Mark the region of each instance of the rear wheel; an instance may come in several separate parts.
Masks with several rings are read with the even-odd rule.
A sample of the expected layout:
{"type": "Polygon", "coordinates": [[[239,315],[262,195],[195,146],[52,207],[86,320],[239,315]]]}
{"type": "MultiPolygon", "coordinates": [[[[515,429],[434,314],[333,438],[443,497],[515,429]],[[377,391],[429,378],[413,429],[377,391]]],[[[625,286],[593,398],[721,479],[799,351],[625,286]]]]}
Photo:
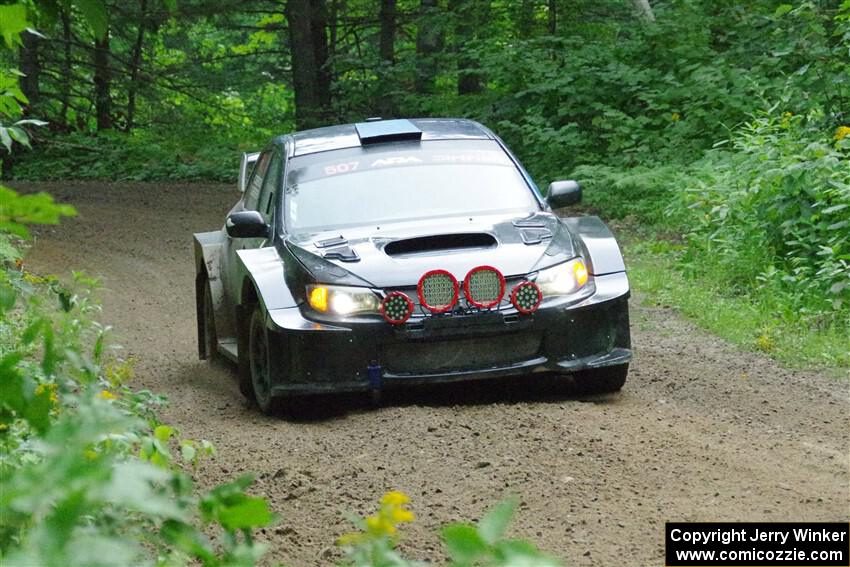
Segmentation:
{"type": "Polygon", "coordinates": [[[272,394],[271,368],[268,335],[262,310],[258,304],[252,313],[249,325],[248,357],[250,377],[255,401],[263,413],[270,414],[278,410],[280,400],[272,394]]]}
{"type": "Polygon", "coordinates": [[[574,378],[576,389],[581,393],[589,394],[608,393],[612,393],[621,390],[625,383],[628,373],[629,364],[623,364],[614,366],[583,370],[574,374],[574,378]]]}
{"type": "Polygon", "coordinates": [[[215,317],[211,292],[209,282],[204,282],[203,303],[203,333],[205,357],[209,362],[217,362],[220,357],[217,348],[217,336],[215,326],[215,317]]]}

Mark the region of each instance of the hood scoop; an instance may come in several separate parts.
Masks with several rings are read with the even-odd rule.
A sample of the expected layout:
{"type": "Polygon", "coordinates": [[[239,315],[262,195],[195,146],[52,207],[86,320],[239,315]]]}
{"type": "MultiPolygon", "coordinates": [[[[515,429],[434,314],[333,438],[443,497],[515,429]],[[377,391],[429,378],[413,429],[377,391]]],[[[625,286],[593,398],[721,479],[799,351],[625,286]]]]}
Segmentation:
{"type": "Polygon", "coordinates": [[[316,241],[314,243],[317,248],[326,248],[335,246],[339,246],[348,244],[348,241],[341,234],[340,236],[322,240],[316,241]]]}
{"type": "Polygon", "coordinates": [[[356,251],[349,246],[348,240],[340,235],[340,236],[317,241],[313,243],[320,251],[324,259],[335,259],[344,262],[358,262],[360,258],[356,251]]]}
{"type": "Polygon", "coordinates": [[[349,246],[346,245],[330,249],[323,253],[322,257],[326,259],[335,259],[344,262],[356,262],[360,260],[360,258],[356,251],[349,246]]]}
{"type": "Polygon", "coordinates": [[[545,240],[551,239],[553,236],[552,232],[546,228],[526,228],[519,231],[524,244],[529,245],[533,245],[538,244],[545,240]]]}
{"type": "Polygon", "coordinates": [[[545,219],[541,217],[536,213],[524,218],[513,220],[512,225],[517,228],[524,244],[529,245],[534,245],[539,244],[545,240],[553,239],[553,233],[548,227],[545,219]]]}
{"type": "Polygon", "coordinates": [[[487,233],[458,233],[427,236],[395,240],[385,245],[384,252],[391,257],[412,255],[461,250],[488,248],[494,248],[498,244],[494,236],[487,233]]]}
{"type": "Polygon", "coordinates": [[[512,225],[516,227],[521,229],[528,228],[546,228],[547,225],[544,219],[538,216],[537,213],[534,213],[529,216],[521,219],[517,219],[512,221],[512,225]]]}
{"type": "Polygon", "coordinates": [[[344,262],[358,262],[360,258],[356,251],[349,246],[348,240],[341,235],[333,238],[316,241],[313,243],[320,251],[324,259],[335,259],[344,262]]]}

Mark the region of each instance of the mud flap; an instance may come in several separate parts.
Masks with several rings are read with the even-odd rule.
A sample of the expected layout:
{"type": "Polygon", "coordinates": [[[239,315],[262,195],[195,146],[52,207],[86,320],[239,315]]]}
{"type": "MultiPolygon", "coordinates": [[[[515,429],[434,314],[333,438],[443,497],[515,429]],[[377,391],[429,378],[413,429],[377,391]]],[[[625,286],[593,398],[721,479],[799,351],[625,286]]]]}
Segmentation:
{"type": "Polygon", "coordinates": [[[193,234],[194,253],[196,270],[196,314],[199,358],[204,359],[209,358],[212,353],[207,353],[205,348],[204,333],[203,297],[205,285],[209,285],[213,303],[213,311],[215,315],[216,333],[218,337],[227,336],[224,332],[227,315],[222,308],[224,301],[224,291],[220,276],[220,265],[222,241],[221,231],[193,234]]]}

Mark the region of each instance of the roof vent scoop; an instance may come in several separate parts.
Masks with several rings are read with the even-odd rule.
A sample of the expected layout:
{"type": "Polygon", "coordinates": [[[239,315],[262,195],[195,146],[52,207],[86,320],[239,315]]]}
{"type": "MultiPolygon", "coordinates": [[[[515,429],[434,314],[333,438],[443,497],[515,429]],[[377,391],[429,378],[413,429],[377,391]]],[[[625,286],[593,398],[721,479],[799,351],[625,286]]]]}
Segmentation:
{"type": "Polygon", "coordinates": [[[361,145],[366,145],[375,143],[399,141],[414,140],[421,140],[422,136],[422,131],[409,120],[405,119],[397,119],[393,120],[385,120],[356,123],[355,126],[361,145]]]}
{"type": "Polygon", "coordinates": [[[400,256],[471,249],[482,248],[491,248],[497,245],[495,237],[486,233],[460,233],[456,234],[448,234],[427,236],[396,240],[385,245],[384,252],[390,256],[400,256]]]}

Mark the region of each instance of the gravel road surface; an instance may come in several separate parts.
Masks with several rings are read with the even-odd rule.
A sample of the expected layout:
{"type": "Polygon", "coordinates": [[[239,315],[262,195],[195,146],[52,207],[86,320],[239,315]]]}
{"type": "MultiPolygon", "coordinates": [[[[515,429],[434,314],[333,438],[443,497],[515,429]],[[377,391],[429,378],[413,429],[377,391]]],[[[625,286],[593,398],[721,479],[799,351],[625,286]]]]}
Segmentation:
{"type": "Polygon", "coordinates": [[[378,409],[358,398],[315,400],[293,419],[264,417],[241,398],[232,371],[197,360],[191,233],[218,228],[237,195],[230,186],[68,182],[12,185],[23,191],[47,190],[79,210],[78,217],[40,231],[25,264],[32,271],[62,275],[79,268],[102,279],[103,321],[116,327],[115,340],[137,359],[135,385],[167,395],[171,403],[161,416],[185,437],[213,441],[220,456],[203,463],[195,475],[204,487],[252,470],[258,477],[252,491],[267,497],[282,520],[260,536],[271,544],[270,559],[294,566],[327,565],[340,558],[332,542],[350,527],[343,514],[371,512],[381,494],[394,488],[410,494],[417,521],[405,530],[402,549],[417,559],[443,557],[436,529],[446,522],[477,519],[489,505],[510,494],[522,502],[510,534],[528,538],[569,565],[663,565],[664,521],[847,521],[850,516],[850,421],[850,382],[820,372],[791,371],[760,355],[742,351],[698,329],[668,308],[632,303],[632,329],[636,356],[626,388],[618,395],[587,399],[538,378],[407,391],[390,396],[378,409]]]}

